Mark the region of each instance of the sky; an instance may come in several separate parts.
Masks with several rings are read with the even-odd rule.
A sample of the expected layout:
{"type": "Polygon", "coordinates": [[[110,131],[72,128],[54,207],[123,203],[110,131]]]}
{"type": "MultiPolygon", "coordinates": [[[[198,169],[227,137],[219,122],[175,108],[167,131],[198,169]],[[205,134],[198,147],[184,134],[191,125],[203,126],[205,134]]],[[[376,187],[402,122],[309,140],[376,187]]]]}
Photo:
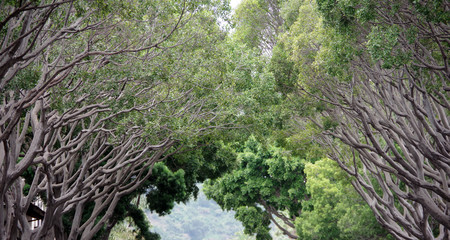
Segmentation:
{"type": "Polygon", "coordinates": [[[233,9],[236,9],[237,5],[243,0],[231,0],[230,3],[230,4],[233,9]]]}

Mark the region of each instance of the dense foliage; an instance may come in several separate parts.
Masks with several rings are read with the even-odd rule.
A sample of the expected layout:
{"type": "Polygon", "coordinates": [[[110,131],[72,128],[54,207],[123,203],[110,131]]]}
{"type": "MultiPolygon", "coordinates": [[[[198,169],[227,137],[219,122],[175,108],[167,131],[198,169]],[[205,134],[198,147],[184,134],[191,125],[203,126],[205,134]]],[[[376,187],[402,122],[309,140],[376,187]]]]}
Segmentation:
{"type": "Polygon", "coordinates": [[[313,163],[307,163],[305,167],[306,183],[306,189],[310,195],[310,199],[304,203],[303,211],[301,215],[296,221],[296,229],[298,233],[299,239],[391,239],[387,236],[387,232],[376,221],[370,208],[352,187],[350,180],[346,175],[344,171],[340,170],[338,164],[328,158],[324,158],[313,163]]]}
{"type": "Polygon", "coordinates": [[[249,234],[256,234],[257,239],[266,239],[270,238],[269,231],[269,225],[271,222],[279,227],[285,234],[294,236],[293,231],[295,219],[299,216],[302,208],[301,201],[306,193],[304,189],[301,188],[304,184],[303,172],[304,164],[299,158],[293,157],[281,149],[270,145],[267,149],[252,136],[243,146],[241,151],[237,152],[237,156],[239,163],[239,168],[213,182],[207,182],[204,191],[207,196],[215,200],[223,209],[236,211],[235,217],[242,222],[245,228],[245,232],[249,234]],[[280,218],[288,227],[284,229],[274,218],[280,218]]]}
{"type": "MultiPolygon", "coordinates": [[[[297,21],[281,36],[281,48],[287,51],[287,61],[292,61],[299,73],[294,90],[288,94],[297,100],[314,98],[327,104],[315,112],[310,112],[306,117],[321,129],[325,130],[319,140],[324,145],[330,146],[329,156],[353,178],[352,185],[369,205],[380,223],[394,236],[401,239],[445,239],[449,237],[448,199],[449,136],[448,73],[448,4],[441,1],[415,2],[407,1],[318,1],[314,3],[306,1],[301,4],[297,21]]],[[[283,78],[284,84],[290,86],[287,78],[283,78]]]]}
{"type": "Polygon", "coordinates": [[[226,1],[129,1],[126,6],[121,1],[40,1],[7,2],[0,9],[1,64],[0,69],[1,83],[0,140],[1,177],[0,184],[1,197],[0,238],[48,239],[89,239],[103,235],[106,239],[110,229],[127,214],[139,217],[123,199],[132,198],[152,175],[153,170],[159,175],[152,179],[154,186],[164,182],[175,189],[157,193],[167,202],[151,205],[162,212],[168,211],[172,201],[182,201],[196,190],[191,187],[201,175],[196,169],[217,171],[209,166],[195,166],[193,170],[167,169],[156,163],[173,157],[178,153],[198,148],[219,130],[237,127],[238,112],[224,105],[223,97],[232,100],[233,85],[224,78],[225,67],[220,43],[226,36],[216,22],[227,10],[226,1]],[[43,201],[45,213],[39,228],[31,230],[26,213],[34,201],[43,201]],[[180,189],[174,196],[169,195],[180,189]],[[119,213],[124,208],[129,211],[119,213]]]}

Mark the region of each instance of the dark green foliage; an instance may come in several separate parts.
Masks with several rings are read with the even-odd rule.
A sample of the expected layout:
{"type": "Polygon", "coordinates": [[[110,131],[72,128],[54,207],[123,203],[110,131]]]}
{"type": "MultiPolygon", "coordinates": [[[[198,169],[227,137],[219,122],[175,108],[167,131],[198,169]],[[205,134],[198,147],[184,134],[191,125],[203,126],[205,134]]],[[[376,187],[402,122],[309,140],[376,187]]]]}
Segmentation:
{"type": "Polygon", "coordinates": [[[244,233],[249,235],[256,234],[256,240],[268,240],[272,239],[272,238],[269,232],[270,230],[270,220],[268,214],[263,210],[259,207],[255,206],[246,207],[248,206],[243,206],[236,209],[235,218],[241,222],[244,226],[244,233]]]}
{"type": "Polygon", "coordinates": [[[450,13],[448,9],[448,1],[444,0],[418,1],[420,0],[410,0],[410,1],[414,7],[414,8],[420,15],[424,16],[427,21],[430,21],[436,23],[441,22],[444,24],[448,24],[450,20],[450,13]]]}
{"type": "Polygon", "coordinates": [[[300,201],[305,197],[306,191],[304,187],[303,168],[303,162],[282,149],[272,146],[265,147],[253,137],[250,137],[244,145],[244,149],[238,153],[239,168],[213,181],[207,181],[205,185],[204,191],[207,197],[213,199],[225,210],[235,210],[237,219],[243,222],[246,234],[256,234],[258,239],[267,239],[269,230],[269,214],[275,214],[271,211],[287,212],[290,218],[294,218],[300,215],[301,205],[300,201]]]}
{"type": "Polygon", "coordinates": [[[32,69],[25,69],[20,71],[19,71],[8,85],[8,89],[4,89],[7,90],[27,90],[33,88],[37,83],[40,77],[41,72],[40,70],[32,69]]]}
{"type": "Polygon", "coordinates": [[[322,122],[323,120],[323,126],[324,130],[334,130],[339,124],[340,123],[336,121],[329,117],[323,117],[322,122]]]}
{"type": "Polygon", "coordinates": [[[130,208],[128,208],[128,214],[133,220],[134,224],[138,227],[139,231],[136,238],[138,239],[153,240],[159,240],[162,238],[158,235],[160,234],[154,233],[149,231],[150,227],[146,216],[144,212],[140,209],[134,205],[130,205],[130,208]]]}
{"type": "Polygon", "coordinates": [[[270,64],[269,69],[273,73],[277,86],[276,90],[285,94],[291,93],[295,89],[298,79],[298,68],[295,68],[295,63],[290,59],[283,42],[281,42],[275,46],[273,50],[270,64]]]}
{"type": "MultiPolygon", "coordinates": [[[[207,179],[214,179],[235,168],[236,160],[234,150],[228,145],[226,145],[222,142],[218,141],[214,143],[206,143],[202,142],[197,145],[200,145],[199,149],[189,151],[179,154],[174,155],[168,158],[165,164],[172,171],[183,171],[183,176],[185,187],[187,194],[184,199],[187,200],[191,195],[195,198],[198,193],[197,183],[201,183],[207,179]]],[[[180,200],[181,203],[186,201],[180,200]]]]}
{"type": "Polygon", "coordinates": [[[161,215],[168,214],[173,207],[175,202],[179,202],[188,200],[188,196],[184,177],[185,173],[182,169],[172,172],[165,164],[161,163],[156,163],[152,171],[152,175],[149,180],[152,184],[148,189],[146,194],[148,207],[153,211],[154,211],[161,215]]]}
{"type": "Polygon", "coordinates": [[[348,33],[353,26],[354,28],[355,20],[360,20],[364,22],[368,21],[373,19],[375,15],[375,10],[374,5],[376,1],[372,0],[353,0],[349,1],[335,0],[316,0],[318,9],[323,15],[326,23],[330,26],[335,27],[341,31],[348,33]]]}

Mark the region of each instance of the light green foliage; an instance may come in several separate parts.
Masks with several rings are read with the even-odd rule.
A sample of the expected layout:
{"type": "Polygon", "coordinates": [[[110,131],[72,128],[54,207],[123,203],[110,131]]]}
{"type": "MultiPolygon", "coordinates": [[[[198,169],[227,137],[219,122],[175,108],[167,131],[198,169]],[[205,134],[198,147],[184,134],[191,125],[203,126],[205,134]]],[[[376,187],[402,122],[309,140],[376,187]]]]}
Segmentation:
{"type": "Polygon", "coordinates": [[[323,23],[321,18],[315,10],[314,2],[306,1],[301,1],[298,7],[298,11],[295,20],[288,30],[290,31],[285,33],[280,37],[283,41],[292,43],[288,45],[285,43],[287,47],[286,51],[289,53],[293,53],[292,60],[296,62],[297,66],[300,66],[306,64],[310,64],[315,57],[321,43],[324,39],[325,32],[323,28],[323,23]]]}
{"type": "Polygon", "coordinates": [[[235,27],[235,31],[233,34],[233,38],[244,44],[251,49],[258,49],[262,52],[268,53],[276,43],[276,39],[282,25],[283,21],[279,13],[281,0],[243,0],[238,6],[232,19],[232,22],[235,27]]]}
{"type": "MultiPolygon", "coordinates": [[[[276,81],[273,73],[266,67],[269,63],[268,57],[260,56],[257,51],[249,49],[243,44],[232,39],[227,42],[225,51],[227,60],[226,71],[227,85],[223,87],[228,90],[222,94],[223,103],[227,106],[227,111],[231,112],[239,123],[244,126],[256,135],[263,135],[268,136],[284,127],[291,113],[284,103],[282,94],[277,91],[276,81]]],[[[242,141],[246,140],[248,133],[242,132],[243,136],[242,141]]]]}
{"type": "Polygon", "coordinates": [[[299,5],[298,8],[297,17],[288,30],[280,36],[280,43],[276,48],[281,48],[281,51],[286,55],[288,60],[295,64],[295,68],[293,72],[296,72],[298,79],[296,83],[302,88],[312,93],[316,93],[321,83],[317,81],[310,81],[320,77],[328,77],[326,74],[337,76],[342,79],[349,79],[345,72],[356,51],[352,45],[352,40],[351,35],[345,36],[340,35],[336,31],[329,27],[324,25],[323,20],[318,11],[315,2],[308,1],[294,2],[299,5]]]}
{"type": "Polygon", "coordinates": [[[282,1],[280,11],[280,16],[283,18],[284,22],[283,29],[288,30],[295,21],[296,21],[299,14],[299,9],[303,4],[303,0],[289,0],[287,1],[282,1]]]}
{"type": "Polygon", "coordinates": [[[327,158],[314,162],[305,164],[306,186],[311,199],[303,202],[303,211],[300,217],[296,221],[296,226],[300,239],[382,239],[386,239],[387,234],[377,222],[371,210],[353,188],[347,175],[339,167],[337,163],[327,158]]]}
{"type": "MultiPolygon", "coordinates": [[[[285,2],[285,8],[280,9],[283,12],[289,12],[291,18],[295,16],[295,20],[290,26],[289,30],[280,35],[278,44],[274,48],[270,66],[270,71],[274,74],[279,90],[285,94],[288,100],[283,104],[300,117],[314,117],[328,109],[333,107],[310,94],[314,94],[320,96],[320,89],[324,83],[314,80],[323,77],[330,78],[328,74],[333,74],[343,77],[347,77],[343,71],[347,66],[348,61],[333,61],[338,58],[338,54],[345,54],[349,55],[352,51],[350,45],[345,43],[344,39],[339,39],[335,31],[324,26],[322,19],[316,8],[315,2],[307,1],[292,1],[285,2]],[[296,11],[287,8],[292,5],[297,6],[296,11]],[[339,53],[334,52],[333,49],[340,49],[339,53]],[[300,89],[300,93],[308,92],[306,94],[298,94],[300,89]]],[[[320,132],[316,125],[306,123],[302,120],[300,121],[296,120],[288,126],[291,128],[299,128],[303,131],[287,131],[286,137],[291,149],[298,152],[297,149],[303,149],[302,152],[316,153],[314,159],[320,155],[321,150],[310,143],[320,132]]],[[[336,124],[335,120],[329,118],[325,118],[324,129],[332,129],[336,124]]]]}
{"type": "Polygon", "coordinates": [[[287,152],[280,148],[272,146],[265,147],[253,137],[250,137],[244,145],[242,150],[238,152],[238,160],[240,164],[239,168],[214,181],[207,181],[204,189],[206,196],[213,199],[225,210],[235,210],[237,219],[243,222],[247,234],[256,234],[257,239],[265,239],[269,236],[268,231],[269,219],[271,212],[267,210],[267,206],[272,207],[271,211],[287,212],[290,218],[294,218],[298,216],[301,208],[300,200],[305,196],[304,181],[302,173],[303,169],[303,162],[299,158],[292,156],[287,152]]]}
{"type": "Polygon", "coordinates": [[[404,62],[407,54],[395,49],[396,37],[396,32],[392,29],[391,33],[376,34],[372,34],[373,38],[368,37],[365,43],[361,43],[362,39],[355,30],[354,22],[357,16],[361,24],[373,18],[372,14],[373,10],[373,1],[343,1],[303,1],[299,8],[298,17],[286,33],[283,34],[281,38],[285,45],[290,47],[285,50],[289,53],[290,57],[296,64],[299,74],[299,85],[314,94],[318,94],[317,90],[324,83],[319,79],[326,79],[326,81],[339,81],[350,82],[352,75],[350,69],[353,61],[358,61],[358,57],[366,57],[367,54],[371,55],[373,59],[380,60],[383,55],[387,64],[392,66],[394,61],[401,61],[399,65],[404,62]],[[372,45],[374,50],[368,54],[364,48],[364,45],[372,45]],[[339,14],[343,14],[342,18],[337,19],[339,14]],[[394,53],[395,57],[389,56],[394,53]],[[326,15],[322,13],[328,11],[326,15]],[[357,5],[359,8],[355,9],[357,5]]]}
{"type": "MultiPolygon", "coordinates": [[[[124,79],[130,81],[122,84],[121,101],[111,101],[112,108],[120,110],[125,107],[146,103],[151,99],[155,99],[155,105],[147,112],[131,113],[126,116],[121,117],[119,127],[124,131],[129,127],[137,124],[145,127],[145,134],[149,139],[158,140],[155,136],[164,136],[171,135],[173,139],[195,145],[198,140],[199,129],[211,129],[224,123],[233,124],[233,119],[222,98],[227,95],[231,98],[233,89],[226,89],[222,87],[227,85],[224,75],[225,68],[222,42],[226,34],[220,30],[216,24],[216,16],[225,14],[225,9],[212,7],[208,1],[203,1],[201,5],[196,5],[189,0],[188,4],[192,5],[192,12],[185,14],[194,14],[187,23],[182,21],[183,27],[174,32],[171,37],[161,44],[161,47],[171,47],[162,51],[158,50],[142,53],[140,55],[156,55],[148,62],[133,61],[120,67],[107,65],[104,69],[95,72],[96,76],[107,77],[114,80],[101,86],[107,91],[117,87],[117,81],[124,79]],[[139,96],[135,96],[139,90],[140,86],[148,86],[148,89],[139,96]],[[211,119],[215,113],[215,118],[211,119]]],[[[155,3],[154,7],[161,8],[164,4],[175,5],[180,3],[166,1],[162,6],[155,3]]],[[[128,59],[115,58],[110,60],[118,62],[123,62],[128,59]]],[[[103,88],[93,88],[100,92],[103,88]]],[[[168,21],[167,26],[175,24],[168,21]]],[[[175,17],[179,16],[174,12],[175,17]]]]}
{"type": "MultiPolygon", "coordinates": [[[[382,67],[388,69],[395,67],[396,68],[405,64],[406,64],[409,59],[408,53],[404,52],[395,46],[398,46],[398,38],[400,33],[400,29],[396,26],[382,27],[374,26],[371,32],[368,36],[367,46],[367,50],[371,56],[374,61],[382,61],[382,67]]],[[[414,32],[408,30],[408,35],[414,35],[414,32]]]]}
{"type": "Polygon", "coordinates": [[[112,231],[110,237],[107,239],[112,240],[135,240],[136,238],[136,234],[130,226],[129,227],[130,223],[128,222],[124,222],[116,225],[112,231]]]}
{"type": "Polygon", "coordinates": [[[250,48],[258,48],[260,43],[261,39],[260,33],[267,23],[264,15],[264,11],[260,5],[258,0],[244,0],[238,7],[235,11],[235,15],[233,17],[234,23],[236,27],[236,32],[234,38],[246,44],[250,48]],[[256,26],[252,25],[256,23],[256,26]]]}
{"type": "MultiPolygon", "coordinates": [[[[117,18],[111,17],[111,24],[120,22],[119,26],[107,39],[103,39],[93,47],[97,50],[102,51],[115,44],[126,44],[137,48],[142,47],[137,44],[141,33],[151,28],[157,19],[165,23],[157,26],[152,41],[156,42],[166,39],[158,46],[166,49],[153,49],[130,54],[107,57],[76,69],[68,80],[70,84],[52,89],[55,101],[51,105],[61,112],[75,106],[81,94],[89,94],[84,103],[99,103],[98,97],[106,93],[116,93],[111,98],[100,100],[115,112],[135,106],[151,105],[149,101],[154,100],[154,107],[144,112],[132,112],[118,116],[116,128],[123,131],[134,125],[144,126],[146,135],[156,143],[159,139],[169,134],[178,140],[195,142],[200,129],[209,127],[233,120],[226,118],[225,106],[221,105],[221,97],[225,91],[220,87],[224,80],[224,61],[221,41],[224,39],[225,35],[216,24],[217,17],[227,15],[226,1],[200,1],[132,1],[129,7],[110,1],[99,1],[101,8],[109,14],[117,14],[117,18]],[[180,27],[169,38],[165,39],[177,22],[182,13],[186,16],[179,22],[180,27]],[[66,94],[67,89],[79,82],[83,83],[76,91],[66,94]],[[212,114],[206,114],[210,111],[218,114],[214,121],[208,121],[212,114]],[[182,12],[185,4],[187,8],[182,12]],[[202,116],[199,112],[206,113],[202,116]]],[[[74,47],[67,47],[67,55],[79,50],[91,35],[83,33],[71,43],[74,47]]],[[[84,2],[77,2],[75,8],[88,8],[84,2]]],[[[90,55],[87,59],[94,59],[90,55]]]]}

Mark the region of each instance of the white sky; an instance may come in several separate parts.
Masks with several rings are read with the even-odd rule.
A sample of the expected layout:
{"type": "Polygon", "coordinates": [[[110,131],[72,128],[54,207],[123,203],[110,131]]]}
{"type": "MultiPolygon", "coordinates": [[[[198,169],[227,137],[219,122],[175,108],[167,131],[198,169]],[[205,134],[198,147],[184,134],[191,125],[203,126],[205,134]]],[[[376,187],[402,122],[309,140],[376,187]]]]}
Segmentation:
{"type": "Polygon", "coordinates": [[[232,8],[232,9],[236,9],[237,5],[243,0],[231,0],[230,3],[230,4],[232,8]]]}

